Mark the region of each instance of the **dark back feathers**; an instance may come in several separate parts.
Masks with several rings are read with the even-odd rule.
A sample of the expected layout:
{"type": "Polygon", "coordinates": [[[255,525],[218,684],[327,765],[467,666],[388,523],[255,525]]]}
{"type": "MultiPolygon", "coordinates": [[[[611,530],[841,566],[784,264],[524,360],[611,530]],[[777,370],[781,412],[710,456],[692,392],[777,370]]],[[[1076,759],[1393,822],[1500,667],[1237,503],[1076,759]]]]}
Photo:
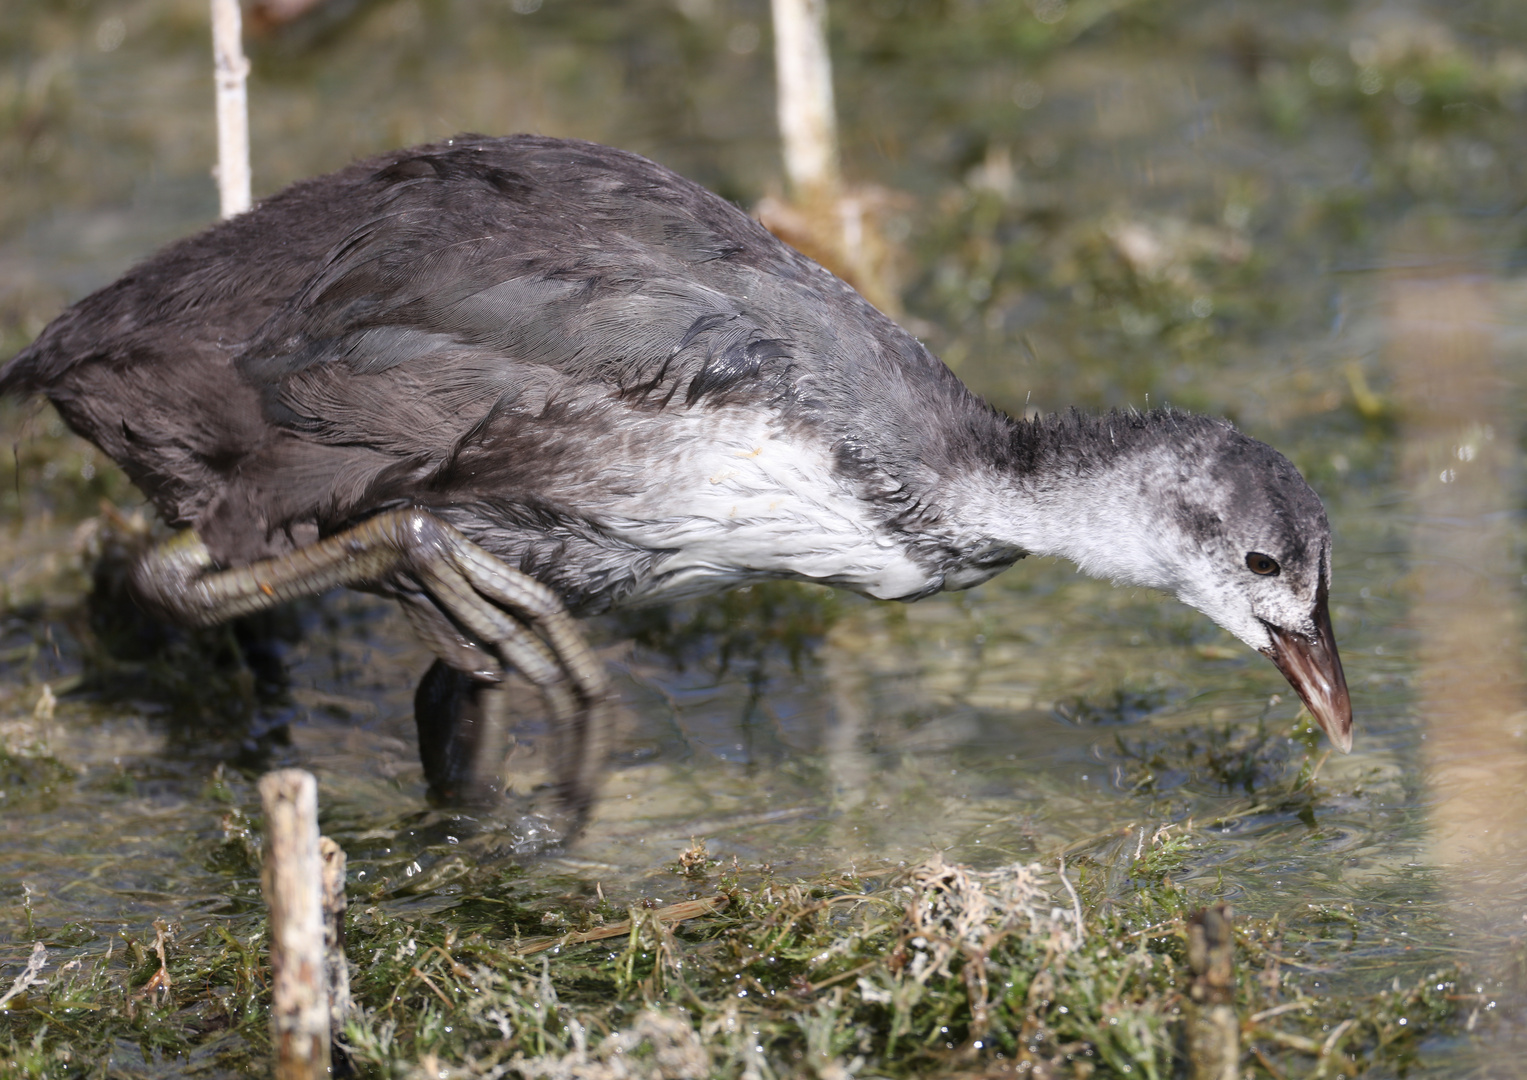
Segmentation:
{"type": "Polygon", "coordinates": [[[273,554],[398,502],[554,505],[557,470],[598,468],[576,454],[579,427],[618,425],[628,413],[735,406],[766,408],[823,436],[869,498],[927,485],[1009,438],[1009,423],[970,394],[939,361],[832,275],[780,242],[726,201],[639,156],[589,143],[517,135],[503,140],[468,137],[390,154],[294,185],[245,214],[172,245],[63,314],[0,372],[0,391],[47,393],[72,427],[120,462],[173,526],[197,526],[216,557],[230,565],[273,554]],[[570,443],[545,437],[554,418],[570,443]]]}

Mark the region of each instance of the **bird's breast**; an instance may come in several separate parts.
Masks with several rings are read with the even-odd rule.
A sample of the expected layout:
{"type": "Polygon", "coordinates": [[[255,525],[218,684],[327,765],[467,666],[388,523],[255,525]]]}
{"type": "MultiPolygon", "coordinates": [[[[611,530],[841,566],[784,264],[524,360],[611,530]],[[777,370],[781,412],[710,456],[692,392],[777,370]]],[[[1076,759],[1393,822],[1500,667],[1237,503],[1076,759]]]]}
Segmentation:
{"type": "Polygon", "coordinates": [[[913,558],[903,540],[884,527],[873,503],[857,495],[850,480],[838,473],[826,443],[757,411],[723,409],[689,414],[644,448],[642,439],[631,440],[623,469],[643,482],[616,484],[595,514],[603,531],[624,543],[655,552],[651,567],[624,602],[649,603],[708,593],[753,579],[798,578],[851,589],[879,598],[904,598],[940,589],[943,577],[913,558]]]}

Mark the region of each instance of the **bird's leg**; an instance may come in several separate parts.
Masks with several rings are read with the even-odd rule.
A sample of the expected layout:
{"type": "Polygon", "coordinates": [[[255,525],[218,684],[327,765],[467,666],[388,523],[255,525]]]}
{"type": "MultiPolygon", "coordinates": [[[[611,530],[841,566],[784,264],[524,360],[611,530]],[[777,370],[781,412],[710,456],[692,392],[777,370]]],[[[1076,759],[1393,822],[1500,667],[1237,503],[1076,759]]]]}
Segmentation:
{"type": "MultiPolygon", "coordinates": [[[[234,569],[216,570],[209,552],[194,531],[185,531],[147,552],[132,569],[132,589],[146,605],[179,622],[203,627],[337,587],[379,587],[397,594],[415,627],[443,662],[482,683],[501,682],[506,665],[515,667],[542,691],[560,744],[558,779],[562,801],[582,820],[590,807],[598,777],[599,747],[606,723],[607,703],[603,671],[554,592],[475,545],[453,527],[419,508],[383,512],[348,530],[281,556],[234,569]]],[[[475,741],[486,752],[505,745],[503,735],[486,733],[475,741]]],[[[496,705],[478,710],[487,726],[502,724],[502,710],[496,705]]],[[[473,777],[501,765],[485,759],[471,767],[473,777]]]]}
{"type": "Polygon", "coordinates": [[[478,681],[437,659],[419,682],[414,701],[421,759],[433,802],[449,805],[492,803],[501,795],[503,782],[496,764],[501,763],[513,741],[508,732],[506,691],[502,686],[478,681]]]}

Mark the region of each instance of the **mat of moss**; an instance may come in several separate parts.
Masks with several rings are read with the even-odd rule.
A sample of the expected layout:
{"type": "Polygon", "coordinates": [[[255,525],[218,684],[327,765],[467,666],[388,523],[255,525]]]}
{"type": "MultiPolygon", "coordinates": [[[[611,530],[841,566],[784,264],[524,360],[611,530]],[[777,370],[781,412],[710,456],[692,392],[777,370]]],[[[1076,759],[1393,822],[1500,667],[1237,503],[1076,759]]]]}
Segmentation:
{"type": "MultiPolygon", "coordinates": [[[[530,911],[485,876],[449,910],[410,915],[353,894],[347,940],[357,1009],[343,1031],[341,1070],[362,1076],[652,1078],[984,1075],[1168,1077],[1182,1074],[1188,914],[1200,902],[1170,879],[1192,842],[1179,829],[1143,839],[1128,869],[1133,888],[1105,897],[1101,867],[1087,859],[979,870],[940,859],[877,873],[789,880],[723,867],[696,844],[671,867],[693,886],[693,899],[664,907],[623,906],[612,896],[530,911]]],[[[153,940],[115,939],[101,952],[52,969],[41,942],[27,969],[0,986],[0,1075],[26,1077],[249,1074],[267,1071],[265,923],[259,911],[246,909],[190,935],[160,922],[153,940]]],[[[1400,1071],[1428,1036],[1475,1029],[1493,1005],[1461,968],[1438,970],[1364,994],[1313,990],[1322,972],[1271,922],[1242,919],[1235,938],[1244,1068],[1275,1077],[1400,1071]]],[[[236,863],[252,838],[235,823],[222,859],[236,863]]]]}

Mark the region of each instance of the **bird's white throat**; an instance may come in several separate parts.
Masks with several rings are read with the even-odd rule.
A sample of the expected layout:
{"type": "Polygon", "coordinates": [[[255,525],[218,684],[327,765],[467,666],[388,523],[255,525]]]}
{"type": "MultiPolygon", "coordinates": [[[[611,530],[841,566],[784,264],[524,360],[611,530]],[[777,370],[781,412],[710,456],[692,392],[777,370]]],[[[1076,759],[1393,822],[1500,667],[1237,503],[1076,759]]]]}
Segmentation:
{"type": "Polygon", "coordinates": [[[1164,447],[1123,455],[1104,466],[1079,467],[1062,462],[1037,474],[1021,477],[990,472],[974,474],[952,485],[957,493],[951,504],[961,516],[993,536],[1033,554],[1062,557],[1075,563],[1084,573],[1120,584],[1178,591],[1182,588],[1183,536],[1162,519],[1159,493],[1177,490],[1191,498],[1191,489],[1205,482],[1184,468],[1179,455],[1164,447]]]}

